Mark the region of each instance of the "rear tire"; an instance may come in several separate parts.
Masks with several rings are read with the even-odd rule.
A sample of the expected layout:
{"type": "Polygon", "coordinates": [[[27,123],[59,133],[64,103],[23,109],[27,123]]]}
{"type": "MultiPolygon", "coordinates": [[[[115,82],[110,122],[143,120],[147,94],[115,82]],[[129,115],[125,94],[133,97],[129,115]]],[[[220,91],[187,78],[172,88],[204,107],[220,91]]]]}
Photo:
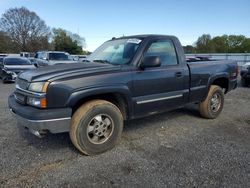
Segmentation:
{"type": "Polygon", "coordinates": [[[89,155],[93,155],[97,154],[102,153],[114,147],[121,136],[123,128],[123,118],[121,113],[119,109],[113,104],[107,101],[103,100],[93,100],[84,104],[80,107],[77,110],[73,115],[70,127],[70,136],[71,140],[74,145],[82,154],[89,155]]]}
{"type": "Polygon", "coordinates": [[[224,102],[224,95],[223,91],[221,87],[215,85],[211,85],[207,96],[206,99],[199,104],[199,110],[202,117],[209,119],[215,119],[221,112],[223,108],[224,102]]]}

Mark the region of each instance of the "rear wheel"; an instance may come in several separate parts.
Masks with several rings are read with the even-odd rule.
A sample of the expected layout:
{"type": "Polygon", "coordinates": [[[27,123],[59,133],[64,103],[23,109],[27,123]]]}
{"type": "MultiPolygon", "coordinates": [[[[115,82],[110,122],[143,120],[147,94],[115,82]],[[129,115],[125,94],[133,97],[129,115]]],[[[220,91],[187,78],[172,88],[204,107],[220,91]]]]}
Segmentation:
{"type": "Polygon", "coordinates": [[[101,153],[113,148],[119,139],[121,135],[123,128],[123,118],[121,113],[119,109],[113,104],[107,101],[101,100],[94,100],[88,102],[84,104],[74,113],[71,124],[70,129],[70,137],[72,142],[77,149],[82,153],[88,155],[92,155],[101,153]]]}
{"type": "Polygon", "coordinates": [[[210,119],[213,119],[217,117],[221,112],[223,108],[224,102],[224,94],[222,88],[218,86],[214,85],[212,85],[209,90],[209,92],[205,100],[200,103],[199,108],[200,113],[202,117],[210,119]]]}

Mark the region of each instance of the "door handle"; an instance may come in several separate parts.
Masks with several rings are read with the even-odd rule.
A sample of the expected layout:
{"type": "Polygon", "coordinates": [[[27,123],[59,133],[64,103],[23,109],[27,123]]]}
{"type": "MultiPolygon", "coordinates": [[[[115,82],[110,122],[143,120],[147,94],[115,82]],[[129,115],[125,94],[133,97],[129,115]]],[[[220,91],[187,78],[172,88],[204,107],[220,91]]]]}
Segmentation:
{"type": "Polygon", "coordinates": [[[182,72],[176,72],[175,75],[178,79],[179,78],[183,76],[182,72]]]}

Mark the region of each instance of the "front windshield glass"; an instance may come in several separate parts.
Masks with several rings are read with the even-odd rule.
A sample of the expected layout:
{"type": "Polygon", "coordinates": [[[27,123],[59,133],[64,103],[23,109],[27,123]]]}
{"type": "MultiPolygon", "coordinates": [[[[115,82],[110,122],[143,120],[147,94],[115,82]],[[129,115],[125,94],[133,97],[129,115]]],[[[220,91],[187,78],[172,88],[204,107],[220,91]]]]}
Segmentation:
{"type": "Polygon", "coordinates": [[[7,65],[31,65],[31,63],[28,59],[16,58],[5,58],[4,60],[4,64],[7,65]]]}
{"type": "Polygon", "coordinates": [[[138,48],[141,41],[140,39],[132,38],[128,39],[120,39],[108,41],[95,50],[92,54],[88,56],[87,60],[90,61],[104,63],[108,63],[116,65],[120,65],[129,63],[135,55],[136,51],[138,48]]]}

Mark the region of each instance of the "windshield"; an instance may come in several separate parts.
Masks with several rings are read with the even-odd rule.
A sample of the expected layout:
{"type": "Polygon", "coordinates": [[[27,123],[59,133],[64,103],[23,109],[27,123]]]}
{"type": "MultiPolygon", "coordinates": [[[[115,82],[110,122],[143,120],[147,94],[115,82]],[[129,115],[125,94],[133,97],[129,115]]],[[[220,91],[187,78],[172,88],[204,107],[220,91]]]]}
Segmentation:
{"type": "Polygon", "coordinates": [[[73,60],[73,59],[70,55],[63,53],[49,53],[49,60],[73,60]]]}
{"type": "Polygon", "coordinates": [[[130,39],[120,39],[108,41],[106,42],[98,48],[90,55],[87,58],[88,61],[92,61],[97,62],[114,64],[115,65],[119,65],[126,64],[130,62],[134,56],[138,48],[141,41],[140,39],[132,38],[130,39]]]}
{"type": "Polygon", "coordinates": [[[4,64],[7,65],[31,65],[31,63],[28,59],[16,58],[5,58],[4,60],[4,64]]]}

